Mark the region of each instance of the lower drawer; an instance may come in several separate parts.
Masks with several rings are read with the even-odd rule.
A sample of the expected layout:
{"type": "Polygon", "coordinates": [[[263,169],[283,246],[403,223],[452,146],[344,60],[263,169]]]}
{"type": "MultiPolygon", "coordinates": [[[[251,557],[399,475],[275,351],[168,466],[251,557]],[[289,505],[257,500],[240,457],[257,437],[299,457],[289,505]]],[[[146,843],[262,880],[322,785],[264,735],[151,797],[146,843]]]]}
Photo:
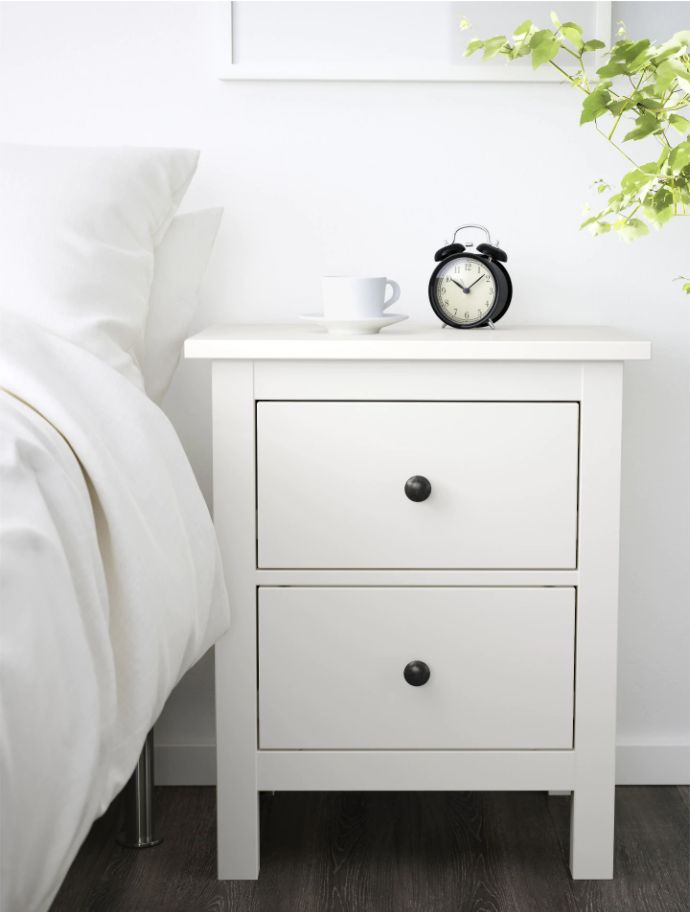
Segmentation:
{"type": "Polygon", "coordinates": [[[259,588],[259,748],[265,749],[570,749],[573,741],[575,589],[569,588],[283,588],[259,588]]]}

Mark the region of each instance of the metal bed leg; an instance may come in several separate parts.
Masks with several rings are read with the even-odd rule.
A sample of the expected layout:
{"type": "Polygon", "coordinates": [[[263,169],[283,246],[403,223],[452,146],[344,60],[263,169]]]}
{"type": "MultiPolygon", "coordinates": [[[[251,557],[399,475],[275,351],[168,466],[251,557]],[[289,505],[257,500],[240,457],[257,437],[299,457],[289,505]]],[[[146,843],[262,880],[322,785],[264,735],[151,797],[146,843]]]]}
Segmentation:
{"type": "Polygon", "coordinates": [[[154,745],[152,729],[148,734],[135,769],[123,792],[124,804],[124,830],[117,840],[120,845],[131,848],[143,848],[156,846],[162,842],[162,838],[157,838],[154,834],[153,803],[153,788],[154,784],[153,771],[154,745]]]}

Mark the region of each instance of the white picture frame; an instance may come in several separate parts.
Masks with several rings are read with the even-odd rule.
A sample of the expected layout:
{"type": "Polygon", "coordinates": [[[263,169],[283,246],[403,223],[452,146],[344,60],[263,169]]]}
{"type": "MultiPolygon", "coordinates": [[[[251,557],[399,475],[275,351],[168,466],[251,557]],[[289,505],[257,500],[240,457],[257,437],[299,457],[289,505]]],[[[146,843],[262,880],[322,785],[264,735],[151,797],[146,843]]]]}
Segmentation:
{"type": "MultiPolygon", "coordinates": [[[[220,79],[229,82],[408,82],[416,83],[497,82],[539,83],[563,81],[563,77],[553,68],[544,67],[534,70],[525,66],[509,66],[506,62],[497,64],[455,65],[388,64],[376,65],[361,62],[328,64],[321,61],[308,61],[301,63],[275,62],[243,63],[237,62],[236,45],[237,39],[232,0],[224,0],[217,5],[220,18],[218,29],[218,66],[220,79]]],[[[612,7],[610,0],[598,0],[594,4],[594,37],[609,45],[611,41],[612,7]]],[[[602,65],[601,53],[597,52],[593,55],[592,71],[602,65]]]]}

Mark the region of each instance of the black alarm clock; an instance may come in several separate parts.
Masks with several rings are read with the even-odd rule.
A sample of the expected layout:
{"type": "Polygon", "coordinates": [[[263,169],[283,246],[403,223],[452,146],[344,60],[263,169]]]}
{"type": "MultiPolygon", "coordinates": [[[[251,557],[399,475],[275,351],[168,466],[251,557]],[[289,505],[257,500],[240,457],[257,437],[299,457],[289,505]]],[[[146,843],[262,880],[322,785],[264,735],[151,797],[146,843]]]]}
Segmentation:
{"type": "Polygon", "coordinates": [[[438,264],[432,273],[429,284],[429,300],[435,313],[446,325],[460,329],[470,329],[494,324],[506,314],[512,298],[512,283],[504,264],[507,260],[507,254],[497,246],[492,245],[490,233],[484,226],[468,224],[457,229],[453,237],[453,242],[437,251],[434,257],[438,264]],[[456,243],[457,233],[474,227],[486,233],[488,241],[477,245],[474,252],[468,252],[468,248],[473,247],[473,243],[456,243]]]}

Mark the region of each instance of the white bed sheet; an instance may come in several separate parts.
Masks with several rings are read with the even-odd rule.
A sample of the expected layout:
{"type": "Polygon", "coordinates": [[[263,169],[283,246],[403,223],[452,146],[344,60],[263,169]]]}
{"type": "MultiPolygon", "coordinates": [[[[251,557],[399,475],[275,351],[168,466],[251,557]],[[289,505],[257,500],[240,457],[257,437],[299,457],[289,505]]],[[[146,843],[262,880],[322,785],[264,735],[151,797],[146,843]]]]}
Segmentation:
{"type": "Polygon", "coordinates": [[[23,319],[12,317],[0,324],[0,601],[0,906],[3,912],[40,912],[47,909],[93,820],[104,811],[132,772],[145,737],[175,683],[228,626],[229,616],[217,545],[209,514],[176,434],[161,410],[130,382],[89,352],[23,319]]]}

